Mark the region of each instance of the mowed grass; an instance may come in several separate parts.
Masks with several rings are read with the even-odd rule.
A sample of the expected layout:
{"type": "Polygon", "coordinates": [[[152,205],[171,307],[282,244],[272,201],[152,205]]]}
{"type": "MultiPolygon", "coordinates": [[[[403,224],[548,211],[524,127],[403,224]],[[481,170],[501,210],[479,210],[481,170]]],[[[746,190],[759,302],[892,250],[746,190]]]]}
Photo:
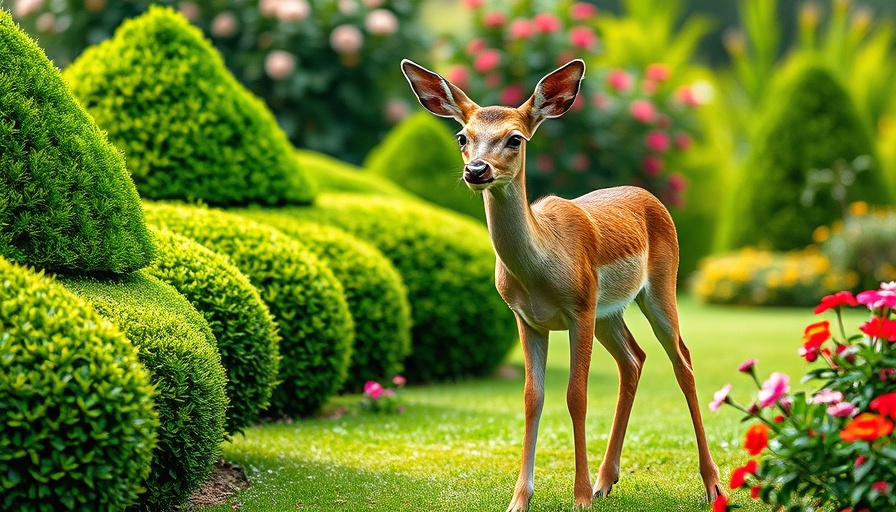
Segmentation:
{"type": "MultiPolygon", "coordinates": [[[[504,511],[517,477],[523,432],[522,355],[518,348],[510,357],[503,376],[470,382],[412,387],[401,393],[408,409],[404,415],[377,415],[358,411],[359,395],[338,397],[327,409],[348,408],[348,413],[334,419],[310,419],[288,424],[266,424],[253,427],[224,447],[225,459],[244,467],[254,485],[234,498],[233,504],[203,510],[228,510],[237,503],[242,511],[317,511],[368,510],[384,512],[438,510],[477,511],[504,511]]],[[[683,339],[691,349],[709,442],[726,484],[732,468],[748,460],[741,446],[744,427],[736,410],[726,407],[713,415],[706,407],[715,391],[730,381],[735,385],[734,397],[743,402],[756,393],[750,378],[737,372],[740,362],[756,357],[761,380],[774,370],[790,374],[796,386],[806,367],[796,353],[804,327],[817,318],[805,309],[753,309],[703,306],[686,297],[680,303],[683,339]]],[[[593,511],[700,511],[708,509],[697,467],[696,447],[691,422],[667,358],[635,305],[627,313],[627,323],[648,356],[623,450],[621,478],[608,499],[594,500],[593,511]]],[[[546,402],[539,435],[536,463],[536,492],[529,509],[533,512],[570,511],[573,507],[573,443],[565,396],[569,354],[566,333],[553,333],[546,382],[546,402]]],[[[598,468],[606,445],[617,395],[617,373],[612,360],[596,342],[589,384],[588,449],[592,479],[598,468]]],[[[739,490],[733,496],[747,510],[766,510],[739,490]]],[[[846,327],[857,326],[858,316],[846,327]]]]}

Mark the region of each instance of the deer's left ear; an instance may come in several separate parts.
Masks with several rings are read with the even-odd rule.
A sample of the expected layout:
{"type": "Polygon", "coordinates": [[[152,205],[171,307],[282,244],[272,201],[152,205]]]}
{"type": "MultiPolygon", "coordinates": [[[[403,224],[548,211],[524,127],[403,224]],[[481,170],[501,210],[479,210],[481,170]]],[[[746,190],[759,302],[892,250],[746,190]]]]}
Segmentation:
{"type": "Polygon", "coordinates": [[[580,59],[576,59],[547,75],[539,81],[532,96],[519,109],[524,113],[528,112],[530,120],[530,132],[534,133],[541,122],[548,118],[558,117],[565,113],[572,105],[580,89],[580,84],[585,72],[585,63],[580,59]]]}

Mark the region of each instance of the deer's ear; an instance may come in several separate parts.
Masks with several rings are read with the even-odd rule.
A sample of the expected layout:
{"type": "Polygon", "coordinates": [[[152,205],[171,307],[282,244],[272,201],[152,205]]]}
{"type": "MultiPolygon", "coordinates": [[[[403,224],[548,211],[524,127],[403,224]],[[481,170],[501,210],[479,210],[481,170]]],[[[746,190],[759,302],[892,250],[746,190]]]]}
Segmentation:
{"type": "Polygon", "coordinates": [[[580,59],[576,59],[547,75],[539,81],[532,96],[519,109],[524,112],[528,112],[531,120],[530,129],[532,134],[543,120],[560,116],[570,109],[580,89],[580,84],[585,72],[585,63],[580,59]]]}
{"type": "Polygon", "coordinates": [[[439,75],[405,58],[401,64],[402,71],[421,104],[428,110],[438,116],[455,118],[460,124],[466,124],[475,109],[479,108],[477,104],[470,100],[462,90],[439,75]]]}

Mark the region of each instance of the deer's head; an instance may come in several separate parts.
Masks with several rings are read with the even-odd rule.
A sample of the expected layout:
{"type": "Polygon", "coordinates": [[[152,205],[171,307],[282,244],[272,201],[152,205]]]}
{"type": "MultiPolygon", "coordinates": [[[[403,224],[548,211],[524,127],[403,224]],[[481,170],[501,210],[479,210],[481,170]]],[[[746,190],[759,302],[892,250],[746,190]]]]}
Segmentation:
{"type": "Polygon", "coordinates": [[[474,191],[503,186],[515,179],[524,169],[525,145],[543,120],[561,116],[571,107],[577,95],[585,70],[584,61],[576,59],[540,79],[531,97],[518,108],[499,106],[481,107],[471,100],[462,90],[439,75],[418,65],[410,60],[403,60],[401,64],[402,70],[419,101],[428,110],[439,117],[452,117],[464,126],[456,135],[465,165],[463,177],[468,186],[474,191]]]}

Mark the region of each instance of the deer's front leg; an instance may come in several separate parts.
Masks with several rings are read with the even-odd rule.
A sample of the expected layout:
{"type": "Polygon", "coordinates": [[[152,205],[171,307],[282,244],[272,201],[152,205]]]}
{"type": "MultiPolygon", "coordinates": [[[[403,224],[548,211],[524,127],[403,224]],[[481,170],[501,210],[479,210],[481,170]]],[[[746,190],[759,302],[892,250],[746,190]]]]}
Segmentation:
{"type": "Polygon", "coordinates": [[[518,315],[517,323],[525,359],[525,383],[524,394],[525,426],[522,459],[519,477],[507,512],[520,512],[527,509],[534,490],[534,468],[536,441],[539,423],[543,408],[545,371],[547,354],[548,332],[535,329],[525,323],[518,315]]]}
{"type": "Polygon", "coordinates": [[[570,376],[567,394],[567,402],[573,425],[575,452],[575,477],[574,490],[576,507],[590,507],[593,497],[593,493],[587,459],[587,451],[585,431],[585,423],[587,408],[587,389],[594,333],[594,319],[593,310],[579,315],[569,332],[571,352],[570,376]]]}

